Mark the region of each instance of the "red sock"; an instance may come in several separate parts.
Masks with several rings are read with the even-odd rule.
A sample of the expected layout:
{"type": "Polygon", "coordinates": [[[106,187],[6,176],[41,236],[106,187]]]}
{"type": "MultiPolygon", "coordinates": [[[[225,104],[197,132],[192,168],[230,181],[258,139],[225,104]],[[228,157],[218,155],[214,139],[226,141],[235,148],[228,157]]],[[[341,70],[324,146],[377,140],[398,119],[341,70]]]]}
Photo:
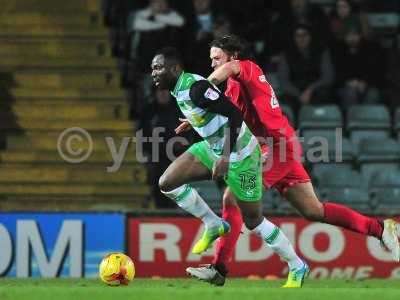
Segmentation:
{"type": "Polygon", "coordinates": [[[324,207],[324,222],[333,225],[342,227],[352,231],[366,235],[373,236],[380,240],[382,235],[383,229],[382,223],[377,219],[368,217],[361,214],[345,206],[338,204],[327,202],[323,203],[324,207]]]}
{"type": "Polygon", "coordinates": [[[222,218],[230,224],[231,228],[230,232],[226,235],[220,238],[217,244],[216,248],[216,252],[214,256],[213,263],[221,268],[226,270],[226,265],[230,260],[232,256],[235,246],[239,237],[243,223],[243,221],[239,207],[232,205],[224,205],[222,212],[222,218]]]}

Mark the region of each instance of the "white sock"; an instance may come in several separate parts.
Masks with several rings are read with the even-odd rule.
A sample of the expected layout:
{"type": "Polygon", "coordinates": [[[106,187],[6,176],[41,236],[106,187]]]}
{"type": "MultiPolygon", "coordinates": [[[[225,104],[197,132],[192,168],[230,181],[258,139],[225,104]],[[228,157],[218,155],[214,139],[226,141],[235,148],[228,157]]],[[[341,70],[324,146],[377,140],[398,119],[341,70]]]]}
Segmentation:
{"type": "Polygon", "coordinates": [[[221,219],[211,210],[207,204],[201,197],[196,190],[191,187],[191,186],[187,184],[168,192],[160,191],[172,200],[176,201],[177,205],[186,211],[190,213],[196,217],[201,219],[207,228],[220,225],[221,219]]]}
{"type": "Polygon", "coordinates": [[[274,252],[280,256],[280,258],[287,262],[290,270],[294,269],[298,269],[304,266],[303,261],[299,258],[288,239],[282,231],[275,225],[264,218],[262,222],[255,228],[252,231],[260,236],[274,252]]]}

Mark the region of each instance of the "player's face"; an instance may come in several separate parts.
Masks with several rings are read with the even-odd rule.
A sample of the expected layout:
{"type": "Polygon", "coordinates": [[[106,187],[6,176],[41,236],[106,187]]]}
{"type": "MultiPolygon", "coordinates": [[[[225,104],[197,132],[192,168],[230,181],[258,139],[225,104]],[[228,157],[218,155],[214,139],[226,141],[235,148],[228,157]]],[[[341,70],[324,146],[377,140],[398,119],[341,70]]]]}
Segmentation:
{"type": "Polygon", "coordinates": [[[230,61],[232,58],[220,48],[216,47],[211,47],[210,51],[211,67],[215,70],[217,69],[224,64],[230,61]]]}
{"type": "Polygon", "coordinates": [[[151,65],[152,72],[151,75],[153,79],[155,86],[161,89],[172,89],[175,83],[175,79],[173,76],[171,69],[166,62],[165,57],[162,55],[156,55],[153,59],[151,65]]]}

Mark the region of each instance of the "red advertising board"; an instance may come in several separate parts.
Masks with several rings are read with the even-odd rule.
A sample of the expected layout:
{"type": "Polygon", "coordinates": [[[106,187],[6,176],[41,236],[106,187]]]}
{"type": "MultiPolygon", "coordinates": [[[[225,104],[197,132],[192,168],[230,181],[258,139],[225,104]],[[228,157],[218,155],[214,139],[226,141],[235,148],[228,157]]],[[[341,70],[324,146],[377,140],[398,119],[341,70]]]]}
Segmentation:
{"type": "MultiPolygon", "coordinates": [[[[311,268],[311,278],[337,278],[360,279],[376,277],[385,277],[400,278],[400,265],[392,260],[390,253],[381,247],[377,239],[357,234],[330,225],[309,222],[300,218],[275,218],[268,218],[281,228],[292,242],[298,254],[308,262],[311,268]]],[[[135,262],[137,271],[137,276],[142,277],[156,276],[167,277],[178,277],[185,276],[186,267],[210,262],[213,254],[213,248],[202,256],[192,254],[191,249],[195,241],[201,236],[202,230],[201,224],[197,219],[180,217],[143,217],[129,219],[128,239],[129,253],[135,262]]],[[[284,278],[287,273],[287,266],[258,237],[250,233],[244,228],[237,245],[231,262],[229,276],[236,277],[253,275],[264,276],[270,275],[284,278]]]]}

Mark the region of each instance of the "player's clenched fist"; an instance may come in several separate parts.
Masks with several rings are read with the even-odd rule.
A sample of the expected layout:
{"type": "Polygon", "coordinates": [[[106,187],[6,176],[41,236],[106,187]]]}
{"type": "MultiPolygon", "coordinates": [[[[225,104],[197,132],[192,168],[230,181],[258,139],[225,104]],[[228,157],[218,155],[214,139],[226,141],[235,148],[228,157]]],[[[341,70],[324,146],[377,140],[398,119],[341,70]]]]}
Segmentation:
{"type": "Polygon", "coordinates": [[[185,132],[186,132],[192,129],[192,127],[188,121],[188,120],[183,118],[179,118],[179,121],[182,122],[175,130],[175,133],[178,134],[185,132]]]}

